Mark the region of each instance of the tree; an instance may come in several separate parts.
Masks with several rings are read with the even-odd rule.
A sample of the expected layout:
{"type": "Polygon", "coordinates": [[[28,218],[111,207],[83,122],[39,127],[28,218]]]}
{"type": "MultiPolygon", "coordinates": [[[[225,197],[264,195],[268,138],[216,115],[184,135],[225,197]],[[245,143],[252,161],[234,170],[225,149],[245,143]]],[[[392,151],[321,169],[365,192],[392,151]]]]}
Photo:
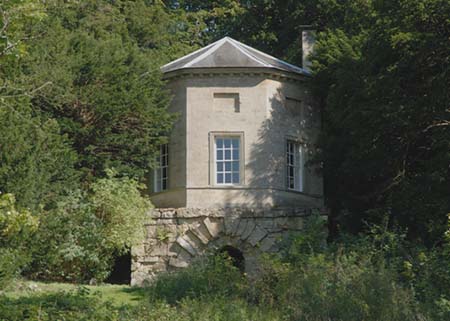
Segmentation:
{"type": "Polygon", "coordinates": [[[28,84],[38,84],[46,82],[51,84],[38,92],[32,99],[32,106],[49,117],[57,119],[63,132],[73,141],[73,145],[79,156],[78,168],[93,176],[102,175],[107,167],[115,167],[119,171],[137,177],[142,177],[149,169],[160,144],[164,142],[172,124],[173,118],[167,111],[169,96],[163,88],[159,67],[129,36],[124,16],[120,16],[120,6],[116,7],[105,2],[88,2],[84,5],[49,6],[49,18],[40,28],[43,34],[39,39],[32,43],[33,49],[22,65],[22,81],[28,84]],[[97,10],[118,13],[118,17],[108,14],[100,15],[97,10]]]}
{"type": "Polygon", "coordinates": [[[327,30],[320,35],[315,58],[315,90],[323,99],[324,113],[323,156],[328,200],[338,221],[342,228],[357,231],[363,229],[365,221],[380,222],[382,215],[388,215],[391,223],[407,229],[411,238],[421,240],[430,245],[442,239],[450,203],[447,195],[450,184],[450,174],[448,165],[450,161],[450,112],[448,108],[450,79],[449,70],[448,41],[450,26],[447,18],[450,11],[449,1],[434,0],[420,1],[389,2],[374,1],[367,19],[370,25],[353,34],[346,30],[327,30]]]}

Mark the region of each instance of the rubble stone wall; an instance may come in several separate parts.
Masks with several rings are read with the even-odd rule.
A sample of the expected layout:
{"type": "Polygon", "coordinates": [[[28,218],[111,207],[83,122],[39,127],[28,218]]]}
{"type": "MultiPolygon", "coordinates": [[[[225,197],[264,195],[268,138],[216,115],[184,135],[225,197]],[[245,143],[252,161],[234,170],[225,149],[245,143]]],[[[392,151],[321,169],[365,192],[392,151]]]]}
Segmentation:
{"type": "Polygon", "coordinates": [[[251,274],[257,271],[257,261],[260,253],[277,251],[277,241],[288,235],[290,232],[302,230],[305,217],[315,212],[323,213],[320,209],[247,209],[230,208],[226,209],[158,208],[150,211],[151,220],[145,225],[146,236],[142,244],[133,247],[131,252],[132,258],[132,266],[131,285],[140,286],[153,279],[158,273],[174,271],[188,266],[192,260],[209,251],[216,251],[225,246],[231,246],[241,251],[244,257],[245,272],[251,274]]]}

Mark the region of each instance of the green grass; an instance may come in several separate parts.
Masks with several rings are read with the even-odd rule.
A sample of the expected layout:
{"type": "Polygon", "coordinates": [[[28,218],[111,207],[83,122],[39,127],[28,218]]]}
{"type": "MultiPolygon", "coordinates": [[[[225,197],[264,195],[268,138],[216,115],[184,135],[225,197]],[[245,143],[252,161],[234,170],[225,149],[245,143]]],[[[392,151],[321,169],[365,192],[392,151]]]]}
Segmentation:
{"type": "Polygon", "coordinates": [[[15,299],[33,296],[37,294],[49,294],[61,292],[68,292],[77,290],[81,286],[87,289],[92,294],[99,294],[101,299],[101,300],[110,302],[116,306],[128,305],[135,306],[144,299],[144,289],[133,287],[126,285],[103,284],[94,286],[86,285],[81,285],[66,283],[60,283],[52,282],[50,283],[21,280],[15,282],[11,288],[3,292],[8,298],[15,299]]]}

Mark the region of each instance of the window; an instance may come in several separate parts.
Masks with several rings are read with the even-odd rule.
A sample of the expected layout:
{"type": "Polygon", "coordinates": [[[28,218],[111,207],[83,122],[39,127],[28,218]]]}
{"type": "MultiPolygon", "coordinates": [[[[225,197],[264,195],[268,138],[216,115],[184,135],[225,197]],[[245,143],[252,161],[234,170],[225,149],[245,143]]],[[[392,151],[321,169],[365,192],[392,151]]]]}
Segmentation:
{"type": "Polygon", "coordinates": [[[241,149],[240,147],[241,141],[239,136],[233,136],[227,137],[219,136],[215,136],[214,144],[215,164],[215,183],[218,185],[238,185],[241,181],[240,157],[241,149]]]}
{"type": "Polygon", "coordinates": [[[288,140],[287,142],[286,151],[287,161],[286,165],[287,171],[287,188],[291,190],[299,191],[303,191],[304,187],[303,181],[304,155],[304,150],[303,146],[299,143],[294,141],[288,140]]]}
{"type": "Polygon", "coordinates": [[[168,165],[169,161],[168,148],[168,144],[164,144],[160,146],[160,153],[156,161],[159,167],[154,170],[154,192],[160,192],[168,189],[168,165]]]}

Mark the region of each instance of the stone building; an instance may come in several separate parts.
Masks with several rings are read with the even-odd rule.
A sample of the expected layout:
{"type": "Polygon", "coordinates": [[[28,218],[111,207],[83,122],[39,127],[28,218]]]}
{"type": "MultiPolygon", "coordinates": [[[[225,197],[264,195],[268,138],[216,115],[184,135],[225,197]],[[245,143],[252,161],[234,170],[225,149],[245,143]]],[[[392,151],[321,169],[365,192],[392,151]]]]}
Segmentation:
{"type": "MultiPolygon", "coordinates": [[[[146,225],[147,237],[142,244],[132,248],[132,284],[139,285],[160,272],[185,267],[196,257],[208,251],[228,251],[248,273],[256,268],[258,255],[263,252],[276,250],[277,240],[290,231],[301,230],[304,217],[314,211],[322,211],[323,205],[322,180],[316,168],[307,164],[315,152],[315,144],[320,128],[320,114],[306,85],[311,76],[308,71],[268,55],[228,37],[220,40],[161,67],[173,96],[170,111],[179,114],[167,145],[162,146],[158,161],[160,165],[152,175],[152,200],[156,207],[150,214],[153,219],[146,225]]],[[[310,49],[310,45],[304,45],[305,52],[310,49]]],[[[305,34],[304,40],[310,40],[305,34]]]]}

